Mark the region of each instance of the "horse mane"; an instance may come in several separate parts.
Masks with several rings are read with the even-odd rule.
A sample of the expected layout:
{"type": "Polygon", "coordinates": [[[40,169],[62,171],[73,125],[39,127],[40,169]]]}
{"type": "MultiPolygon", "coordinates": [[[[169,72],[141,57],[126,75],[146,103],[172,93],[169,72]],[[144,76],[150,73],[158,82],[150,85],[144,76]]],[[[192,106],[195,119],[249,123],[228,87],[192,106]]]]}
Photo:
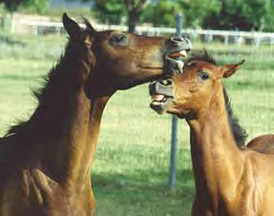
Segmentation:
{"type": "MultiPolygon", "coordinates": [[[[240,147],[245,145],[246,139],[248,135],[245,129],[240,125],[239,120],[235,115],[233,112],[230,99],[225,88],[223,88],[223,93],[225,101],[225,105],[229,121],[230,127],[232,131],[234,138],[238,146],[240,147]]],[[[212,64],[217,65],[216,60],[211,56],[207,50],[202,51],[204,52],[193,53],[186,63],[189,63],[193,61],[204,61],[212,64]]]]}
{"type": "Polygon", "coordinates": [[[240,125],[238,117],[234,115],[232,108],[230,99],[225,88],[223,88],[223,92],[224,96],[226,109],[229,121],[230,127],[234,136],[234,138],[236,142],[239,147],[244,146],[248,135],[245,129],[240,125]]]}
{"type": "MultiPolygon", "coordinates": [[[[21,132],[25,134],[31,131],[36,128],[36,122],[41,118],[40,113],[47,109],[48,104],[53,104],[52,99],[58,92],[63,91],[61,86],[70,79],[77,79],[78,73],[72,73],[68,68],[68,62],[74,62],[70,60],[75,58],[75,50],[81,51],[81,48],[74,46],[76,45],[72,43],[71,39],[66,46],[64,51],[55,66],[51,69],[49,73],[43,77],[42,85],[37,89],[32,90],[32,93],[38,102],[37,108],[34,113],[30,119],[24,121],[20,120],[15,125],[11,125],[4,137],[9,137],[17,134],[21,132]],[[40,114],[36,114],[37,110],[40,114]]],[[[76,86],[70,86],[70,92],[76,86]]],[[[77,86],[78,83],[74,84],[77,86]]],[[[1,138],[0,141],[1,143],[1,138]]]]}
{"type": "MultiPolygon", "coordinates": [[[[56,85],[53,83],[58,83],[58,80],[62,79],[61,68],[65,66],[62,62],[65,62],[66,54],[67,47],[64,54],[60,57],[55,67],[52,68],[48,74],[44,76],[42,82],[41,86],[36,89],[32,89],[32,93],[34,97],[38,102],[38,106],[36,107],[39,107],[47,101],[49,97],[50,93],[54,87],[52,86],[56,85]],[[53,80],[55,82],[49,82],[53,80]]],[[[6,137],[11,136],[16,134],[24,128],[29,125],[30,119],[26,120],[20,120],[14,125],[10,126],[10,127],[5,135],[6,137]]]]}
{"type": "Polygon", "coordinates": [[[203,52],[192,53],[190,57],[186,62],[187,63],[189,63],[193,61],[204,61],[210,63],[214,65],[218,65],[216,63],[216,61],[210,54],[207,50],[203,50],[203,52]]]}

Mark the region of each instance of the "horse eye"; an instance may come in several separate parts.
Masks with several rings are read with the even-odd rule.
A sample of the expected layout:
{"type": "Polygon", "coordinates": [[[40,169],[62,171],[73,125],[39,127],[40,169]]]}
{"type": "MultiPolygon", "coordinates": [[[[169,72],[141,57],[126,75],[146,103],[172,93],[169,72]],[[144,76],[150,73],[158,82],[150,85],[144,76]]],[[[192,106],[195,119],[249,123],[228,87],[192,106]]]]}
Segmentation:
{"type": "Polygon", "coordinates": [[[204,71],[200,71],[199,76],[200,76],[202,80],[207,80],[209,78],[209,74],[208,73],[204,71]]]}
{"type": "Polygon", "coordinates": [[[110,43],[112,43],[114,45],[126,46],[128,43],[128,39],[127,35],[123,34],[117,34],[113,35],[110,39],[110,43]]]}

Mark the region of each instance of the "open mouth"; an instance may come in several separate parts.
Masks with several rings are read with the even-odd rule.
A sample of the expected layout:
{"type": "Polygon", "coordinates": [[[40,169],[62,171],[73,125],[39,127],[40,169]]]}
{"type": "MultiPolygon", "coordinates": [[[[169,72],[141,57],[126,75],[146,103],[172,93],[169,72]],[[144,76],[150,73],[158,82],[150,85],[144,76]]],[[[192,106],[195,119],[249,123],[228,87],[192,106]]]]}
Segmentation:
{"type": "Polygon", "coordinates": [[[163,95],[159,94],[160,95],[151,95],[152,102],[150,103],[150,107],[154,110],[159,114],[164,114],[162,113],[166,112],[168,105],[172,102],[173,98],[173,97],[163,95]]]}
{"type": "Polygon", "coordinates": [[[167,42],[167,47],[166,51],[167,51],[164,58],[165,72],[168,76],[169,75],[179,74],[183,72],[184,61],[183,59],[187,57],[187,53],[191,50],[192,46],[190,40],[186,38],[182,37],[171,37],[167,42]]]}
{"type": "Polygon", "coordinates": [[[166,112],[169,106],[173,100],[173,87],[172,80],[169,78],[173,75],[183,73],[184,60],[187,56],[187,54],[192,48],[190,41],[186,38],[176,38],[172,37],[168,42],[171,42],[164,57],[164,65],[165,75],[166,79],[159,80],[150,82],[149,89],[152,101],[149,106],[159,114],[166,112]]]}
{"type": "MultiPolygon", "coordinates": [[[[164,80],[160,80],[151,82],[149,88],[152,101],[150,104],[150,107],[159,114],[161,114],[165,113],[169,105],[172,101],[173,99],[172,82],[167,79],[162,79],[164,80]]],[[[177,73],[182,73],[184,64],[183,58],[187,58],[187,53],[189,50],[179,50],[166,54],[166,65],[165,70],[167,71],[168,75],[173,75],[177,73]]]]}
{"type": "Polygon", "coordinates": [[[171,75],[178,74],[183,72],[184,61],[185,60],[183,59],[187,57],[187,53],[191,50],[189,49],[185,50],[179,50],[169,53],[165,56],[165,70],[167,74],[171,75]]]}
{"type": "MultiPolygon", "coordinates": [[[[167,79],[158,80],[156,81],[152,81],[149,86],[149,90],[151,97],[152,101],[149,106],[159,114],[161,114],[167,111],[169,105],[172,103],[173,99],[173,88],[172,81],[169,77],[179,73],[183,73],[184,60],[187,56],[187,54],[190,50],[191,48],[191,44],[189,40],[187,39],[181,39],[181,41],[185,41],[186,42],[184,47],[180,46],[175,46],[168,50],[170,51],[166,53],[165,58],[165,68],[164,68],[166,76],[167,79]]],[[[176,41],[180,40],[177,37],[176,41]]]]}
{"type": "Polygon", "coordinates": [[[179,60],[179,59],[187,57],[187,52],[190,50],[182,50],[178,52],[175,52],[168,54],[168,58],[169,57],[173,59],[179,60]]]}
{"type": "Polygon", "coordinates": [[[172,102],[173,98],[173,89],[172,80],[170,79],[161,79],[163,80],[152,81],[149,86],[149,92],[151,96],[151,100],[150,107],[154,110],[159,114],[160,114],[164,113],[167,109],[168,105],[172,102]]]}
{"type": "Polygon", "coordinates": [[[165,103],[166,99],[167,101],[167,97],[164,95],[153,95],[151,96],[152,102],[150,102],[156,105],[162,104],[165,103]]]}

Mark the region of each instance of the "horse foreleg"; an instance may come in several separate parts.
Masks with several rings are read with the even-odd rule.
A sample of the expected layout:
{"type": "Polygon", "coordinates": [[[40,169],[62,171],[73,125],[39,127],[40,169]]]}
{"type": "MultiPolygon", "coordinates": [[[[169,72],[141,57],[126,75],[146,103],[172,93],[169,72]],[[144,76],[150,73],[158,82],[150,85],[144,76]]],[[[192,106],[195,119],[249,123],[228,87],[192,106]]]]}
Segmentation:
{"type": "Polygon", "coordinates": [[[207,205],[206,203],[199,199],[195,198],[194,203],[193,201],[191,216],[212,216],[214,215],[212,211],[207,205]]]}

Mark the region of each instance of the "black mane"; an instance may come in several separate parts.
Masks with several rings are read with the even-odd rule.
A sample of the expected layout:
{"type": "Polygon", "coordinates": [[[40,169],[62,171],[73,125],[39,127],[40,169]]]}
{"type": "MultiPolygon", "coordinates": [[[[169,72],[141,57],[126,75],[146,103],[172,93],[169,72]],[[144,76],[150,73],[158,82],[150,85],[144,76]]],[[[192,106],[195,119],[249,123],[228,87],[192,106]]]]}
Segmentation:
{"type": "Polygon", "coordinates": [[[191,62],[194,61],[204,61],[210,63],[214,65],[218,65],[216,64],[216,60],[210,55],[208,51],[204,50],[203,52],[193,53],[192,53],[190,57],[186,62],[186,64],[191,62]]]}
{"type": "Polygon", "coordinates": [[[248,135],[246,131],[239,123],[239,119],[234,115],[231,104],[231,101],[229,97],[225,88],[223,88],[223,92],[224,96],[226,109],[229,121],[230,126],[236,142],[239,147],[245,145],[246,139],[248,135]]]}

